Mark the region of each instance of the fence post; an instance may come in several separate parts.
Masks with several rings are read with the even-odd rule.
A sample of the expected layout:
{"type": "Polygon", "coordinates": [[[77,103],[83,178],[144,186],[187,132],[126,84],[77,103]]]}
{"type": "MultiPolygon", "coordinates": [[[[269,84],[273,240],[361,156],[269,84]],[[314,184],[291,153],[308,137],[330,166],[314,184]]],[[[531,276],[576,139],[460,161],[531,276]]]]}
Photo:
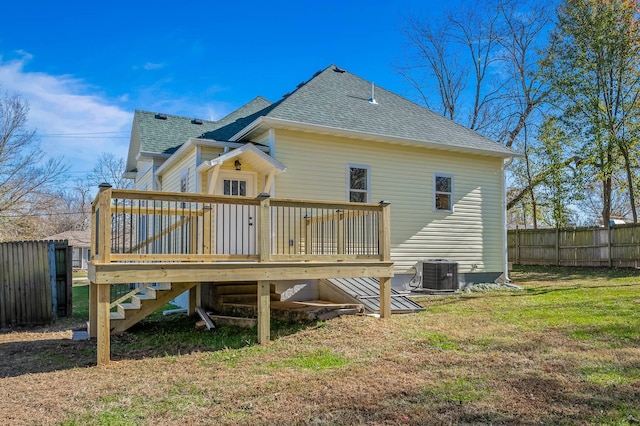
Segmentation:
{"type": "Polygon", "coordinates": [[[560,227],[559,229],[557,225],[556,227],[556,266],[560,266],[560,227]]]}
{"type": "Polygon", "coordinates": [[[57,284],[57,273],[56,269],[55,248],[55,243],[51,241],[47,243],[47,255],[49,267],[49,278],[51,293],[51,301],[52,317],[55,321],[58,317],[58,307],[57,284]]]}
{"type": "Polygon", "coordinates": [[[516,224],[515,235],[515,240],[516,238],[515,245],[515,258],[516,264],[520,264],[520,253],[519,234],[519,229],[517,225],[516,224]]]}
{"type": "Polygon", "coordinates": [[[612,228],[610,224],[608,226],[608,267],[611,268],[612,266],[612,228]]]}

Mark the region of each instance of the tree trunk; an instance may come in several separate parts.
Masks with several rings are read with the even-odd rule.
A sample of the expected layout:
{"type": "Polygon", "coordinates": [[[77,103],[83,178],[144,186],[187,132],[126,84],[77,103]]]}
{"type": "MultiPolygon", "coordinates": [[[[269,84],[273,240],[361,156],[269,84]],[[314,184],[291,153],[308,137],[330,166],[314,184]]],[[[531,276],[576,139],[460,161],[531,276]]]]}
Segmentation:
{"type": "Polygon", "coordinates": [[[637,212],[635,198],[635,193],[633,181],[633,172],[631,167],[628,148],[622,141],[619,146],[625,162],[625,168],[627,180],[629,191],[629,200],[633,219],[633,223],[637,223],[637,212]]]}

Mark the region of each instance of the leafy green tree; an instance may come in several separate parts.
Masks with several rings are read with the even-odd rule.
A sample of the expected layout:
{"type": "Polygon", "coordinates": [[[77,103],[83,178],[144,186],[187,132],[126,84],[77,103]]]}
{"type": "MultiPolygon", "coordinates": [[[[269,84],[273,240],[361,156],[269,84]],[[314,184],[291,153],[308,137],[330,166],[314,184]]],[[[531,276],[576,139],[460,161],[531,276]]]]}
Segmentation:
{"type": "Polygon", "coordinates": [[[640,118],[640,35],[638,21],[638,2],[634,0],[566,0],[559,10],[557,27],[552,36],[550,53],[543,64],[549,84],[553,91],[556,116],[566,135],[576,142],[576,155],[580,156],[584,170],[600,182],[602,206],[601,216],[603,224],[609,223],[612,207],[612,195],[614,191],[614,173],[626,169],[630,202],[636,222],[632,154],[635,150],[635,144],[630,135],[631,130],[640,118]]]}

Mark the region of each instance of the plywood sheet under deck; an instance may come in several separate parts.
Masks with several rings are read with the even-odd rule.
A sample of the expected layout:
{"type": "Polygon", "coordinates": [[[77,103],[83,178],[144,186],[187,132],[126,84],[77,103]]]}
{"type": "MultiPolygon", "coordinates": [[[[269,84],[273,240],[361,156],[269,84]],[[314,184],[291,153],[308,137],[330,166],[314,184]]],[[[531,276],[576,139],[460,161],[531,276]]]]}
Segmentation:
{"type": "MultiPolygon", "coordinates": [[[[272,317],[280,320],[303,321],[326,320],[340,315],[349,314],[364,314],[364,305],[356,303],[338,303],[322,300],[313,300],[311,301],[272,301],[270,306],[272,317]]],[[[240,315],[249,317],[255,315],[257,303],[250,302],[241,304],[231,304],[227,308],[236,315],[240,315]]]]}

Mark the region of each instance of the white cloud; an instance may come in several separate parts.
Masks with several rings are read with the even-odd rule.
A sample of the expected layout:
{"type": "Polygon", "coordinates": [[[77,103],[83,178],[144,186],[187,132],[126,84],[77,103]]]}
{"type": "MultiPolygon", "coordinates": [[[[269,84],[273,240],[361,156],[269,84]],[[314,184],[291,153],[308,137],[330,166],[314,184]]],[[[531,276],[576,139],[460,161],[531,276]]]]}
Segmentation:
{"type": "Polygon", "coordinates": [[[25,71],[24,66],[33,57],[26,52],[19,52],[23,57],[18,59],[5,62],[0,55],[0,91],[5,92],[18,92],[30,103],[29,126],[36,128],[41,140],[41,148],[47,155],[54,156],[63,155],[70,165],[72,171],[86,171],[92,168],[99,153],[110,152],[119,157],[126,157],[131,126],[132,113],[121,108],[99,95],[92,92],[92,88],[79,79],[70,75],[52,75],[40,72],[25,71]]]}
{"type": "Polygon", "coordinates": [[[156,63],[148,62],[144,64],[143,68],[146,70],[154,70],[163,68],[166,65],[163,63],[156,63]]]}

